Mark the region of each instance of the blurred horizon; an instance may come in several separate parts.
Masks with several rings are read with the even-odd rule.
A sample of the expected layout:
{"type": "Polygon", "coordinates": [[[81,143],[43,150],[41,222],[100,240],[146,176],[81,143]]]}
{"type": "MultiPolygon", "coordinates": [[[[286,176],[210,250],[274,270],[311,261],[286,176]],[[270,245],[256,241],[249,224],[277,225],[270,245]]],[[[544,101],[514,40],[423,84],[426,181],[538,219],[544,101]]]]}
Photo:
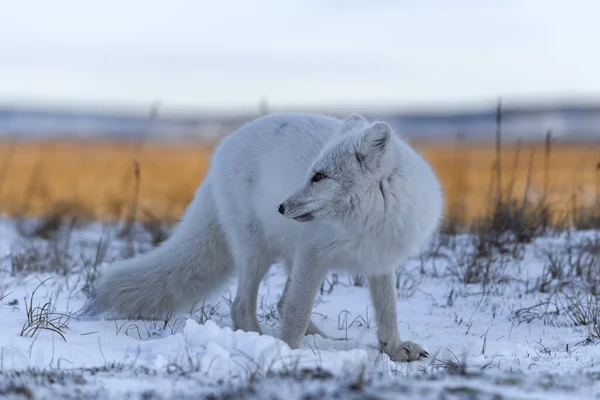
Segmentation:
{"type": "Polygon", "coordinates": [[[578,99],[577,101],[536,101],[507,102],[503,99],[497,99],[497,103],[483,102],[461,107],[412,107],[368,107],[364,108],[337,106],[298,109],[293,107],[277,109],[271,108],[267,99],[262,99],[253,110],[243,110],[215,113],[208,110],[181,110],[162,113],[162,102],[156,101],[145,107],[119,106],[104,107],[79,105],[75,107],[55,104],[0,104],[0,139],[43,140],[98,140],[180,142],[187,141],[214,142],[231,133],[245,123],[261,115],[276,112],[318,112],[341,118],[351,113],[360,113],[370,120],[386,120],[395,130],[413,140],[446,142],[461,141],[489,142],[495,140],[498,106],[500,106],[503,141],[541,142],[545,140],[548,133],[564,142],[597,142],[600,137],[600,101],[578,99]]]}

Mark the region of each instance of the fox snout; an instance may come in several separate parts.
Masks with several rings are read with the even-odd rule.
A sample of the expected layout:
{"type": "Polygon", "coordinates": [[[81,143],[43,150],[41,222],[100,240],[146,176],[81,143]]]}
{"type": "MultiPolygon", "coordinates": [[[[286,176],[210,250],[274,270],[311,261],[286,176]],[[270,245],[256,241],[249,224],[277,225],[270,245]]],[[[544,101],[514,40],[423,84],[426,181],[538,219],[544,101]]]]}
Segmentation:
{"type": "Polygon", "coordinates": [[[289,201],[279,204],[277,211],[282,215],[287,218],[289,218],[299,222],[305,222],[313,220],[314,218],[313,212],[303,212],[301,207],[285,204],[289,201]]]}

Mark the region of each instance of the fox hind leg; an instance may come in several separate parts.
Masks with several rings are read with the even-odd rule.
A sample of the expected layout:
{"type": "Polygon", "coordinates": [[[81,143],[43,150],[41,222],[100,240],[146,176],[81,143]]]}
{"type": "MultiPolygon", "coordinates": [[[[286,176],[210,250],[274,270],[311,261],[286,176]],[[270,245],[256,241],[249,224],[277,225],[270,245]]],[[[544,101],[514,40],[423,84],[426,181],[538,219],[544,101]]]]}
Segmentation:
{"type": "Polygon", "coordinates": [[[269,269],[273,261],[269,251],[266,249],[262,240],[262,232],[258,231],[241,240],[234,240],[232,243],[234,258],[238,276],[238,283],[235,298],[231,307],[231,315],[234,327],[234,330],[241,330],[249,332],[255,332],[263,334],[257,319],[257,300],[259,287],[260,283],[269,269]]]}

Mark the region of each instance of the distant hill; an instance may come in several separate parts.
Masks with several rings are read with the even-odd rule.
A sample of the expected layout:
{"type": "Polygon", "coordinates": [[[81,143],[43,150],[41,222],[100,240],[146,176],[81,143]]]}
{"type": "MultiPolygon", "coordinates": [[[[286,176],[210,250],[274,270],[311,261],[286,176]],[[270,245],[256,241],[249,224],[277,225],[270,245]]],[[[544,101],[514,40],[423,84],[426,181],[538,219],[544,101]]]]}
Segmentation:
{"type": "MultiPolygon", "coordinates": [[[[236,115],[182,114],[159,115],[156,119],[141,113],[76,111],[54,110],[50,108],[33,108],[0,106],[0,138],[11,138],[21,140],[60,139],[133,141],[140,139],[165,141],[198,140],[213,140],[228,134],[257,115],[236,115]]],[[[504,140],[522,139],[535,141],[543,139],[549,129],[553,131],[553,136],[572,141],[600,140],[600,104],[584,104],[542,105],[530,104],[503,108],[502,131],[504,140]]],[[[385,112],[362,112],[367,117],[386,120],[397,130],[413,139],[438,140],[453,140],[459,134],[469,140],[493,140],[496,127],[496,111],[494,107],[453,111],[436,110],[385,112]]],[[[321,111],[342,117],[350,112],[361,112],[360,110],[349,110],[345,112],[338,110],[334,112],[321,111]]]]}

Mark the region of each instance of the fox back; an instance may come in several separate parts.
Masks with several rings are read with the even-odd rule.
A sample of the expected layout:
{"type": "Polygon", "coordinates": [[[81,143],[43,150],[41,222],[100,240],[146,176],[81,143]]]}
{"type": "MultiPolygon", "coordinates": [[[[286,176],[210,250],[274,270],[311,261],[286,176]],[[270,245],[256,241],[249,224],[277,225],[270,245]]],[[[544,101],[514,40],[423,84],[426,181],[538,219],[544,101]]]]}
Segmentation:
{"type": "Polygon", "coordinates": [[[214,186],[218,204],[230,204],[220,210],[224,219],[231,222],[237,230],[242,229],[263,234],[266,245],[276,256],[291,259],[299,242],[310,240],[328,256],[332,267],[369,272],[390,268],[417,251],[420,244],[437,231],[443,207],[441,190],[435,175],[425,160],[420,156],[385,122],[370,123],[359,115],[350,115],[344,120],[313,114],[276,114],[255,120],[224,141],[216,151],[212,163],[211,182],[214,186]],[[372,270],[363,271],[366,263],[372,270]],[[238,218],[243,214],[250,218],[238,218]]]}

